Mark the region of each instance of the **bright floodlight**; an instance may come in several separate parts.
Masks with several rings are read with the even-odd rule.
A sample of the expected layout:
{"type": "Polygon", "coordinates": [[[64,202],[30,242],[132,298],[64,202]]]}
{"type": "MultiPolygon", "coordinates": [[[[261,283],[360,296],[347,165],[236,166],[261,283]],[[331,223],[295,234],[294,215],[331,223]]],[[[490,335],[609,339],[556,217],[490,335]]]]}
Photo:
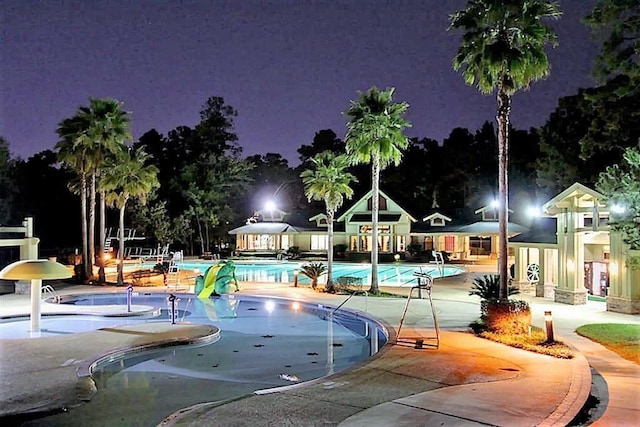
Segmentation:
{"type": "Polygon", "coordinates": [[[537,207],[529,207],[527,210],[528,215],[531,217],[536,218],[541,216],[541,209],[537,207]]]}
{"type": "Polygon", "coordinates": [[[265,205],[266,210],[270,211],[274,211],[276,208],[276,206],[274,202],[270,200],[266,202],[265,205]]]}
{"type": "Polygon", "coordinates": [[[499,201],[495,199],[491,202],[491,206],[494,208],[497,208],[499,205],[499,201]]]}
{"type": "Polygon", "coordinates": [[[611,208],[612,212],[616,213],[617,214],[621,214],[625,212],[625,207],[622,205],[618,204],[614,204],[611,208]]]}

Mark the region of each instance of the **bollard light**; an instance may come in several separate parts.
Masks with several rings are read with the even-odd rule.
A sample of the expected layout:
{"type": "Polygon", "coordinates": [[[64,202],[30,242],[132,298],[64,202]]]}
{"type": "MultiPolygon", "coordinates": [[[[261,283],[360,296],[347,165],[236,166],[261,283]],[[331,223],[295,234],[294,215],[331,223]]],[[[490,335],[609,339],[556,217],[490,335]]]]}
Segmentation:
{"type": "Polygon", "coordinates": [[[127,312],[131,312],[131,305],[132,299],[133,287],[130,283],[127,288],[127,312]]]}
{"type": "Polygon", "coordinates": [[[547,339],[547,343],[551,343],[554,342],[553,322],[552,317],[552,312],[550,311],[545,311],[544,318],[545,322],[547,339]]]}
{"type": "Polygon", "coordinates": [[[294,269],[293,271],[294,275],[294,287],[298,287],[298,277],[299,271],[298,269],[294,269]]]}
{"type": "Polygon", "coordinates": [[[167,299],[170,301],[171,305],[171,311],[170,316],[171,320],[171,324],[175,324],[176,313],[175,312],[175,305],[176,297],[174,294],[170,294],[169,298],[167,299]]]}

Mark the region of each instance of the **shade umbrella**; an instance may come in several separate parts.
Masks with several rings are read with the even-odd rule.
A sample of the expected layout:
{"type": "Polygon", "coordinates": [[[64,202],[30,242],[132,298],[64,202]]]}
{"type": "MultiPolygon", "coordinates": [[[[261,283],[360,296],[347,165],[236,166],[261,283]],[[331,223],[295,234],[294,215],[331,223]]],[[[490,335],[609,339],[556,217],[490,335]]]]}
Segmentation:
{"type": "Polygon", "coordinates": [[[10,264],[0,271],[0,279],[13,280],[31,280],[31,306],[30,323],[32,332],[40,332],[41,304],[42,280],[51,280],[69,278],[73,275],[68,268],[61,264],[53,261],[45,260],[22,260],[10,264]]]}

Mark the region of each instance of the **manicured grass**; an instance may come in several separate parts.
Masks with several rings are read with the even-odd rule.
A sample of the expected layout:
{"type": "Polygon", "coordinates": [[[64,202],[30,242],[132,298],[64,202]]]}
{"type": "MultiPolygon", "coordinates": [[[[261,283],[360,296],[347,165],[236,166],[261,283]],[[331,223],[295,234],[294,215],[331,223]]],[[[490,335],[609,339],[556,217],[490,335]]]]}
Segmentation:
{"type": "Polygon", "coordinates": [[[578,334],[590,339],[601,344],[608,349],[616,353],[622,357],[635,363],[640,365],[640,325],[606,323],[608,324],[589,324],[581,326],[576,330],[578,334]]]}

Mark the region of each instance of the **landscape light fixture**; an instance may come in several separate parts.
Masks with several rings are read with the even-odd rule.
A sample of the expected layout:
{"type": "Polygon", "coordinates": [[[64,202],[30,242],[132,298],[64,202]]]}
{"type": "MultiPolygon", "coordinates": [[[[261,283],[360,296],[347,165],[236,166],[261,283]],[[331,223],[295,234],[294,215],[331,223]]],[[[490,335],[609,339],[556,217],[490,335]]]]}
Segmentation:
{"type": "Polygon", "coordinates": [[[545,311],[544,318],[545,322],[547,339],[547,343],[551,343],[554,342],[553,323],[552,316],[552,312],[550,311],[545,311]]]}
{"type": "Polygon", "coordinates": [[[72,277],[72,271],[60,263],[48,260],[22,260],[10,264],[0,271],[0,279],[11,280],[31,280],[31,299],[30,332],[40,332],[41,307],[42,289],[42,280],[51,280],[64,279],[72,277]]]}

